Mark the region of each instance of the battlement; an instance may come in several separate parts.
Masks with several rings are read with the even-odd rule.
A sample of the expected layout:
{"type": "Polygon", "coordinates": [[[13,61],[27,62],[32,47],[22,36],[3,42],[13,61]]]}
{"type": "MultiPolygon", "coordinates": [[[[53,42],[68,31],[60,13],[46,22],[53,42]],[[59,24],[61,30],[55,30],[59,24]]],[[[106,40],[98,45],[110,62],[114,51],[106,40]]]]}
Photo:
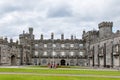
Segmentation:
{"type": "Polygon", "coordinates": [[[86,31],[83,35],[85,38],[85,36],[96,35],[98,34],[98,31],[96,30],[92,30],[87,32],[86,31]]]}
{"type": "Polygon", "coordinates": [[[113,26],[113,22],[103,22],[99,24],[98,23],[99,28],[106,27],[112,27],[113,26]]]}

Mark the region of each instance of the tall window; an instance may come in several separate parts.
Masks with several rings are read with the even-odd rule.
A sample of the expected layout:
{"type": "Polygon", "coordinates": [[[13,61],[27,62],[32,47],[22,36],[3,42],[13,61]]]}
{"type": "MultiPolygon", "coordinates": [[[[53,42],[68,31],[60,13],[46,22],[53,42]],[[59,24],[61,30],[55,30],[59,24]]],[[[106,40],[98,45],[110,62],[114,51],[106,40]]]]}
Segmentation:
{"type": "Polygon", "coordinates": [[[38,51],[35,51],[35,56],[38,56],[38,51]]]}
{"type": "Polygon", "coordinates": [[[46,56],[47,56],[47,51],[45,51],[43,55],[46,56]]]}
{"type": "Polygon", "coordinates": [[[79,44],[80,47],[83,47],[83,44],[79,44]]]}
{"type": "Polygon", "coordinates": [[[61,44],[61,47],[64,48],[66,46],[63,44],[61,44]]]}
{"type": "Polygon", "coordinates": [[[54,49],[56,46],[56,44],[53,44],[54,49]]]}
{"type": "Polygon", "coordinates": [[[117,44],[115,48],[116,50],[117,53],[119,50],[119,46],[117,44]]]}
{"type": "Polygon", "coordinates": [[[38,44],[35,44],[35,47],[38,47],[38,44]]]}
{"type": "Polygon", "coordinates": [[[79,55],[82,56],[83,56],[83,52],[79,52],[79,55]]]}
{"type": "Polygon", "coordinates": [[[56,56],[56,52],[54,50],[52,53],[52,56],[56,56]]]}
{"type": "Polygon", "coordinates": [[[103,47],[101,50],[101,54],[105,53],[104,52],[103,47]]]}
{"type": "Polygon", "coordinates": [[[47,47],[47,44],[44,44],[44,47],[47,47]]]}
{"type": "Polygon", "coordinates": [[[65,52],[61,52],[61,56],[65,56],[65,52]]]}
{"type": "Polygon", "coordinates": [[[74,56],[74,52],[70,52],[70,56],[74,56]]]}
{"type": "Polygon", "coordinates": [[[70,44],[70,47],[74,47],[74,44],[70,44]]]}

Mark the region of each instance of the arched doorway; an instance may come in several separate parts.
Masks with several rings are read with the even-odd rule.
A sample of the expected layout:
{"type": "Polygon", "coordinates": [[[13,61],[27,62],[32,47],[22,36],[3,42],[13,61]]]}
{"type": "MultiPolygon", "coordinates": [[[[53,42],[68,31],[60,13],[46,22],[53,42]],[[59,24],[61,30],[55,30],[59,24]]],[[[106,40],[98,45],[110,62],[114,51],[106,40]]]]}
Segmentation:
{"type": "Polygon", "coordinates": [[[65,65],[66,62],[63,58],[61,61],[61,65],[65,65]]]}
{"type": "Polygon", "coordinates": [[[11,58],[11,65],[16,65],[16,59],[15,55],[12,55],[11,58]]]}

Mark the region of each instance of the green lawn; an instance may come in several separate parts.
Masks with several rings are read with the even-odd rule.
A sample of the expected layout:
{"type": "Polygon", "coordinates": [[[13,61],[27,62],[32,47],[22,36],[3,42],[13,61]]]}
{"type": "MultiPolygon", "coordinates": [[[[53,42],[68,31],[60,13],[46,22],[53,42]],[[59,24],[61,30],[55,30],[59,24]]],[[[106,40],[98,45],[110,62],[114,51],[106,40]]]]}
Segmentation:
{"type": "Polygon", "coordinates": [[[107,78],[93,77],[74,77],[60,76],[43,76],[29,75],[0,75],[0,80],[120,80],[120,79],[114,78],[107,78]]]}
{"type": "Polygon", "coordinates": [[[0,68],[0,72],[14,72],[19,73],[17,74],[0,74],[0,80],[120,80],[120,78],[111,78],[107,77],[107,78],[102,77],[103,76],[120,76],[120,71],[104,71],[98,70],[100,71],[94,70],[88,70],[90,69],[84,70],[69,70],[65,69],[67,70],[62,69],[64,70],[56,69],[42,69],[38,68],[40,69],[36,68],[34,69],[24,68],[0,68]],[[64,76],[56,75],[50,75],[52,76],[48,75],[50,76],[46,75],[47,76],[43,75],[40,75],[43,74],[71,74],[75,75],[78,74],[76,75],[80,74],[91,75],[95,75],[90,77],[86,76],[84,77],[82,76],[68,76],[62,75],[64,76]],[[18,72],[27,73],[33,73],[31,74],[19,74],[20,73],[18,72]],[[100,78],[101,76],[102,78],[100,78]],[[97,75],[99,76],[96,76],[97,75]]]}
{"type": "Polygon", "coordinates": [[[36,69],[38,68],[34,69],[20,68],[0,68],[0,72],[25,72],[38,73],[47,74],[45,73],[56,74],[89,74],[98,75],[102,75],[113,76],[111,75],[116,76],[120,76],[120,71],[104,71],[98,70],[100,71],[94,70],[88,70],[90,69],[86,70],[67,70],[53,69],[36,69]]]}

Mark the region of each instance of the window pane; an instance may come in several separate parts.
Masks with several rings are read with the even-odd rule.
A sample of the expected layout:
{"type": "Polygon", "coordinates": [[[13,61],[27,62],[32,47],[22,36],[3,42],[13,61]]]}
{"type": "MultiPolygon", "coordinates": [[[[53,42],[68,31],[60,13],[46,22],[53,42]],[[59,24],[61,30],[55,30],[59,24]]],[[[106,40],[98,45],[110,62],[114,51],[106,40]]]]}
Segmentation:
{"type": "Polygon", "coordinates": [[[65,56],[65,52],[61,52],[61,55],[64,56],[65,56]]]}
{"type": "Polygon", "coordinates": [[[54,57],[56,54],[56,52],[53,51],[52,54],[54,57]]]}
{"type": "Polygon", "coordinates": [[[80,47],[83,47],[83,44],[79,44],[80,47]]]}
{"type": "Polygon", "coordinates": [[[73,56],[74,54],[74,52],[70,52],[70,55],[73,56]]]}
{"type": "Polygon", "coordinates": [[[47,54],[46,50],[43,55],[46,56],[47,54]]]}
{"type": "Polygon", "coordinates": [[[56,47],[56,44],[53,44],[53,47],[56,47]]]}
{"type": "Polygon", "coordinates": [[[35,44],[35,47],[38,47],[38,44],[35,44]]]}
{"type": "Polygon", "coordinates": [[[47,44],[44,44],[44,47],[47,47],[47,44]]]}
{"type": "Polygon", "coordinates": [[[61,47],[65,47],[65,45],[63,44],[61,44],[61,47]]]}
{"type": "Polygon", "coordinates": [[[78,53],[80,54],[81,57],[83,54],[83,52],[78,53]]]}
{"type": "Polygon", "coordinates": [[[38,51],[35,51],[35,56],[38,56],[38,51]]]}
{"type": "Polygon", "coordinates": [[[70,47],[74,47],[74,44],[71,44],[70,47]]]}

